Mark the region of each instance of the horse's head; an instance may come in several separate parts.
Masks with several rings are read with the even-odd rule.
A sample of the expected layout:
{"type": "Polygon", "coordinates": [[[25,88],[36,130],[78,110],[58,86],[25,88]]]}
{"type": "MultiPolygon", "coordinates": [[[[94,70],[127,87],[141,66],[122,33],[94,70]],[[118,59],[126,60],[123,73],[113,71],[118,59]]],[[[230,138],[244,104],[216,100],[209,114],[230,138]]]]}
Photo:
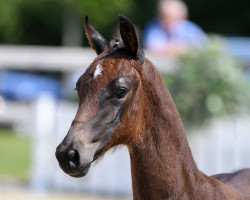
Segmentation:
{"type": "Polygon", "coordinates": [[[76,88],[79,99],[79,106],[78,110],[67,135],[57,148],[56,152],[56,156],[62,169],[68,174],[74,177],[81,177],[87,174],[91,164],[94,161],[112,147],[121,144],[128,144],[133,141],[133,134],[136,134],[140,128],[140,116],[144,107],[138,105],[143,103],[143,99],[139,99],[141,80],[141,70],[144,64],[144,54],[139,46],[134,26],[126,16],[119,15],[121,38],[115,39],[108,43],[105,38],[96,31],[88,22],[88,17],[85,18],[85,30],[91,46],[96,52],[98,56],[76,83],[76,88]]]}

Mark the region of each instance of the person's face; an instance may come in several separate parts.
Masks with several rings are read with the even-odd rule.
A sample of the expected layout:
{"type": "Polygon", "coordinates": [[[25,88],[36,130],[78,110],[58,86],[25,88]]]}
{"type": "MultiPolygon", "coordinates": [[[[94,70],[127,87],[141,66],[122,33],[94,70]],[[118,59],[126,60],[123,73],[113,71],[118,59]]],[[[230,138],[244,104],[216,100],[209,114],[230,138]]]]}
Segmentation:
{"type": "Polygon", "coordinates": [[[179,5],[172,3],[173,4],[168,3],[170,4],[163,4],[161,8],[160,9],[160,22],[162,26],[166,29],[167,29],[176,23],[177,23],[184,18],[184,15],[182,10],[179,5]]]}

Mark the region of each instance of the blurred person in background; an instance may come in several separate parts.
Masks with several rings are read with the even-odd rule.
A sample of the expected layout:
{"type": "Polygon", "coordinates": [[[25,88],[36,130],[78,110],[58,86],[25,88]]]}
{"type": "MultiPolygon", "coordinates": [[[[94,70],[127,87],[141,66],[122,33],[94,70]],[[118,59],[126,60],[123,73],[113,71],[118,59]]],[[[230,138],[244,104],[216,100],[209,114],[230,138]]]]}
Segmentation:
{"type": "Polygon", "coordinates": [[[167,56],[178,56],[182,54],[187,51],[190,47],[194,46],[199,47],[206,40],[206,36],[202,29],[191,21],[187,20],[188,16],[188,10],[186,4],[180,0],[160,0],[158,7],[158,19],[150,22],[144,31],[143,46],[151,52],[158,55],[167,56]]]}

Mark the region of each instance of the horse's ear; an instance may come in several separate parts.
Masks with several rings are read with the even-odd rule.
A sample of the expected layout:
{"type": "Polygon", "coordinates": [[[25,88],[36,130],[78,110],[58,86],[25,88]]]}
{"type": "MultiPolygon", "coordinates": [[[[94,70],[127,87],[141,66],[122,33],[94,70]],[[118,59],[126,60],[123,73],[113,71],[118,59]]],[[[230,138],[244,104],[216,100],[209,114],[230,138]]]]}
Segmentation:
{"type": "Polygon", "coordinates": [[[130,20],[130,19],[123,15],[119,15],[120,27],[120,32],[123,42],[124,43],[126,48],[132,56],[140,60],[141,63],[145,62],[144,61],[144,53],[140,47],[139,46],[137,37],[134,25],[133,24],[130,20]]]}
{"type": "Polygon", "coordinates": [[[85,16],[85,28],[86,34],[92,48],[98,55],[100,54],[108,48],[108,41],[98,32],[88,23],[88,16],[85,16]]]}

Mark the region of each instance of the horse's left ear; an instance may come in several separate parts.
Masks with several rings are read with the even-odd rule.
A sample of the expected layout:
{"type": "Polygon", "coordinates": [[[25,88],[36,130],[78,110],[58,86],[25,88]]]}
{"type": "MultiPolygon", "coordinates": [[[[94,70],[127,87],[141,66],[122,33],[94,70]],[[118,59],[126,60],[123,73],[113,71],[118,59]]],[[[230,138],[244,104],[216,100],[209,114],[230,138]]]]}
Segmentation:
{"type": "Polygon", "coordinates": [[[85,28],[86,34],[92,48],[98,55],[100,54],[107,49],[109,44],[108,43],[106,39],[90,25],[88,21],[88,16],[85,16],[85,28]]]}
{"type": "Polygon", "coordinates": [[[140,60],[141,64],[144,62],[144,54],[143,50],[139,46],[137,37],[134,25],[133,24],[130,20],[130,19],[123,15],[119,15],[120,27],[120,33],[124,44],[130,55],[139,60],[140,60]]]}

